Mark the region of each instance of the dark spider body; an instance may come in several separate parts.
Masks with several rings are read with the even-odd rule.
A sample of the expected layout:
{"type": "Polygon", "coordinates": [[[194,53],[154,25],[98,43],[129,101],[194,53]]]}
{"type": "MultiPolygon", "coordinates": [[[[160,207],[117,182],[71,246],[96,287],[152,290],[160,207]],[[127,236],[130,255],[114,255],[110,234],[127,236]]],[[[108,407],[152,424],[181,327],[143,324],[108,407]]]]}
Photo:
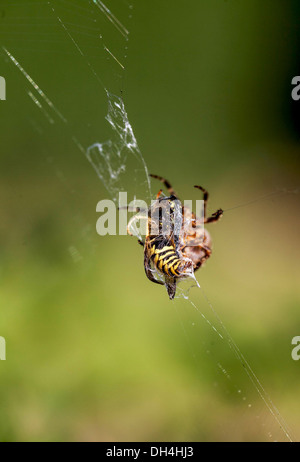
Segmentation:
{"type": "Polygon", "coordinates": [[[206,207],[208,198],[208,194],[206,190],[199,186],[194,186],[203,192],[204,198],[204,219],[197,218],[193,212],[188,208],[183,206],[178,198],[169,182],[160,176],[150,175],[163,183],[170,194],[170,197],[162,196],[162,189],[158,193],[155,202],[148,208],[148,216],[147,233],[145,238],[145,242],[139,241],[140,244],[144,246],[144,266],[146,274],[149,280],[158,284],[165,285],[170,299],[174,299],[176,292],[176,287],[178,280],[191,276],[211,256],[211,239],[209,233],[204,229],[203,224],[215,222],[221,218],[223,211],[220,209],[208,218],[206,218],[206,207]],[[164,278],[164,282],[155,278],[154,274],[156,269],[164,278]],[[189,222],[189,226],[186,230],[184,226],[184,221],[189,222]]]}

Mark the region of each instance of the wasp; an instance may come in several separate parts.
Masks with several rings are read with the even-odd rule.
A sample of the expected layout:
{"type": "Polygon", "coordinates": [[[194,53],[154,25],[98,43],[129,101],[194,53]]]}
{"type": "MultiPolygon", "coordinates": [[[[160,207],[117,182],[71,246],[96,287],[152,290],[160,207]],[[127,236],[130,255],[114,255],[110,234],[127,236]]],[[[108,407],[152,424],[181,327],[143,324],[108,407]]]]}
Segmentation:
{"type": "MultiPolygon", "coordinates": [[[[203,192],[204,214],[202,218],[196,216],[193,211],[183,205],[168,180],[158,175],[149,175],[162,182],[170,196],[165,196],[161,188],[157,194],[156,199],[148,209],[146,217],[147,221],[147,228],[145,240],[139,239],[139,243],[144,247],[144,266],[146,275],[150,281],[158,284],[165,285],[170,299],[174,299],[178,280],[193,276],[194,272],[199,269],[210,256],[212,244],[210,235],[203,225],[219,221],[223,214],[223,210],[219,209],[209,217],[205,216],[209,194],[202,186],[193,186],[203,192]],[[156,274],[161,275],[161,279],[157,279],[156,274]],[[190,224],[186,228],[186,223],[190,224]]],[[[142,217],[136,216],[131,219],[128,228],[128,233],[132,235],[130,228],[132,222],[142,217]]]]}

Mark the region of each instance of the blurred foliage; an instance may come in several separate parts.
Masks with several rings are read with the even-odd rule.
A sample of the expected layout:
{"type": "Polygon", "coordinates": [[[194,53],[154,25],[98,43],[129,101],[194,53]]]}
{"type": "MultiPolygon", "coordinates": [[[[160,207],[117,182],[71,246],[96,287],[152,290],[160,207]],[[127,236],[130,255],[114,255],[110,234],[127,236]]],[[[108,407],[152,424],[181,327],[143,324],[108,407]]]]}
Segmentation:
{"type": "MultiPolygon", "coordinates": [[[[129,118],[150,171],[168,177],[182,198],[199,198],[192,185],[200,183],[210,191],[209,210],[228,209],[221,222],[210,228],[215,245],[212,257],[197,275],[206,295],[290,427],[295,439],[300,439],[299,402],[300,365],[291,359],[291,339],[300,333],[299,292],[299,195],[285,192],[245,205],[281,187],[293,191],[299,186],[299,104],[291,100],[291,79],[299,73],[299,2],[288,0],[246,0],[170,2],[148,2],[133,2],[132,19],[124,11],[125,2],[105,2],[131,29],[125,74],[90,43],[87,28],[79,35],[85,49],[82,57],[64,30],[48,27],[44,15],[52,15],[40,4],[22,1],[16,8],[3,1],[0,17],[0,44],[7,47],[70,121],[69,126],[46,124],[42,113],[26,95],[29,86],[16,67],[1,56],[0,73],[7,79],[8,99],[0,104],[1,171],[0,278],[1,293],[0,334],[7,340],[7,361],[0,364],[0,390],[1,398],[0,441],[61,441],[65,440],[152,441],[286,440],[284,435],[226,341],[222,341],[209,324],[221,329],[202,291],[193,289],[190,295],[199,312],[186,300],[169,301],[164,289],[149,282],[144,275],[142,250],[132,237],[96,236],[96,203],[107,195],[92,168],[71,140],[74,132],[85,146],[110,137],[106,116],[105,92],[89,68],[89,61],[113,91],[122,90],[129,118]]],[[[121,58],[125,55],[113,28],[109,29],[103,18],[106,43],[121,58]]],[[[63,11],[65,19],[81,22],[78,0],[63,11]]],[[[82,11],[83,22],[91,7],[88,3],[82,11]]],[[[57,0],[54,8],[64,6],[57,0]]],[[[160,187],[153,182],[153,192],[160,187]]]]}

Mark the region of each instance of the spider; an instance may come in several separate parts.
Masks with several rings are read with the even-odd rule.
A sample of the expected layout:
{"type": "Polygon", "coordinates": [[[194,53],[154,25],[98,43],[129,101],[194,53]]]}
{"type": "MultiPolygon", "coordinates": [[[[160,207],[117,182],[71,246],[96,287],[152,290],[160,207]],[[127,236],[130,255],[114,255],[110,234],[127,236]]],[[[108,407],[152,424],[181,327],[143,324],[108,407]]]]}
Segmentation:
{"type": "Polygon", "coordinates": [[[162,188],[158,193],[154,202],[147,210],[138,210],[143,212],[147,212],[147,216],[135,215],[128,224],[128,233],[132,235],[130,228],[134,220],[147,219],[147,229],[145,240],[138,241],[144,248],[144,266],[146,275],[150,281],[158,284],[165,285],[170,299],[174,299],[176,292],[176,285],[179,280],[193,275],[211,255],[211,248],[212,244],[210,235],[202,225],[216,222],[223,216],[223,210],[219,209],[207,219],[206,215],[207,203],[209,194],[202,186],[193,186],[202,191],[204,203],[204,215],[202,219],[198,217],[187,207],[183,206],[171,185],[165,178],[155,175],[150,176],[162,182],[169,193],[168,197],[162,194],[162,188]],[[163,277],[164,281],[154,278],[157,272],[163,277]],[[183,224],[190,223],[188,230],[183,224]]]}

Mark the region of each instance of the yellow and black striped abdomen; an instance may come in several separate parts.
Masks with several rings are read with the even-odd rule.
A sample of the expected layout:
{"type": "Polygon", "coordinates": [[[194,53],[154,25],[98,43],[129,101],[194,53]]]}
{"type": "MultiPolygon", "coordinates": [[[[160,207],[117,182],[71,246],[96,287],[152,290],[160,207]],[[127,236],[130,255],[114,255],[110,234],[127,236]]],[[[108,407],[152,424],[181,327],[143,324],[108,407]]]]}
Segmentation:
{"type": "Polygon", "coordinates": [[[179,268],[181,263],[181,261],[174,247],[170,245],[166,245],[161,248],[157,248],[154,243],[150,248],[150,257],[157,269],[163,273],[169,276],[176,277],[180,276],[179,268]]]}

